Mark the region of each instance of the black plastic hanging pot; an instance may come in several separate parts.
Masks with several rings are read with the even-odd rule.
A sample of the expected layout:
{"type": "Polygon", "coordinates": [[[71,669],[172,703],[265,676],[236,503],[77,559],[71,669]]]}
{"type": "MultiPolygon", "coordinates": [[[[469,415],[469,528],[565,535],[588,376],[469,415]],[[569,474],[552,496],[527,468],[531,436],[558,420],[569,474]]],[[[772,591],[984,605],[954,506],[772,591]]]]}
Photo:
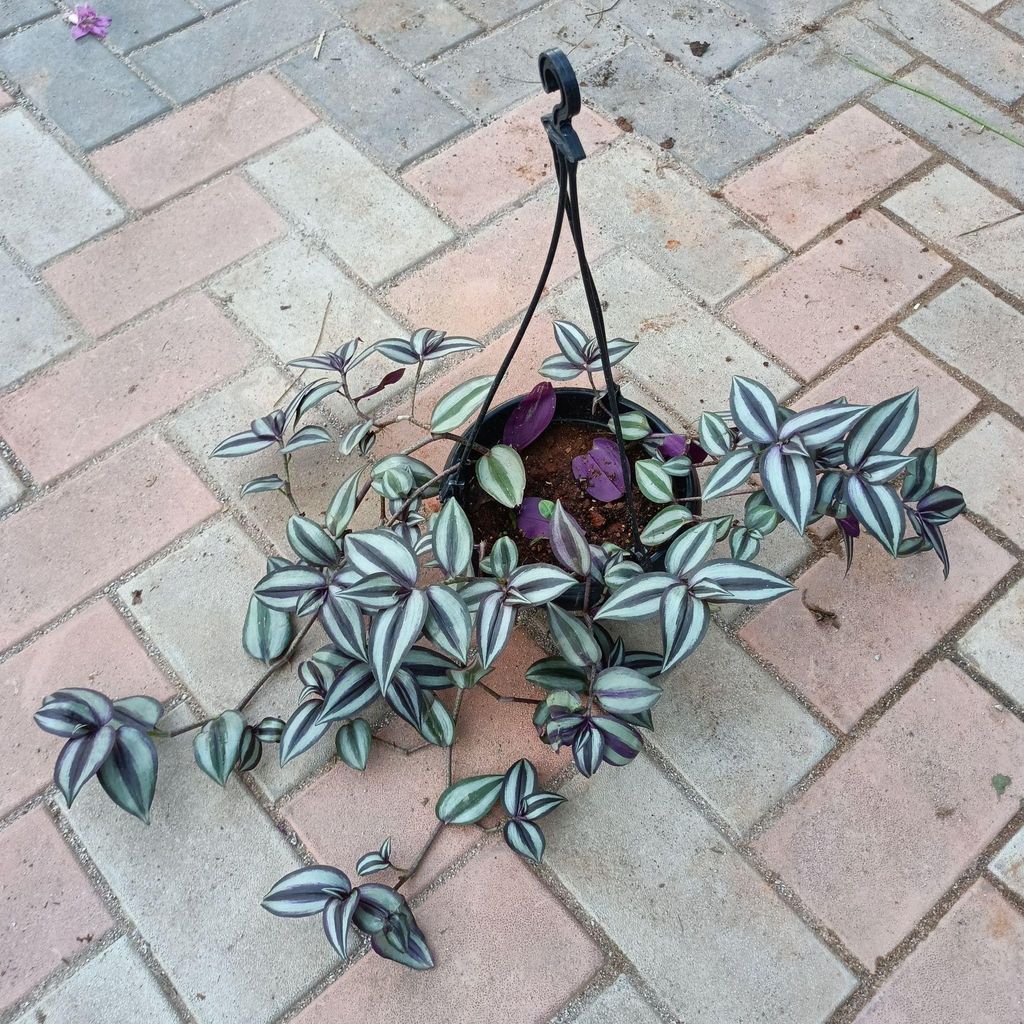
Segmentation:
{"type": "MultiPolygon", "coordinates": [[[[593,409],[594,392],[585,388],[563,387],[555,389],[556,405],[552,425],[567,423],[608,429],[608,415],[593,409]]],[[[458,466],[458,470],[447,476],[440,493],[441,502],[454,497],[464,509],[469,509],[468,489],[475,484],[475,464],[478,456],[466,451],[464,445],[456,445],[448,457],[444,470],[449,471],[458,466]]],[[[524,396],[520,396],[491,409],[480,422],[475,442],[487,448],[501,442],[504,429],[510,416],[524,396]]],[[[674,431],[651,411],[619,395],[618,403],[619,413],[642,412],[655,434],[670,434],[674,431]]],[[[674,494],[681,499],[700,499],[700,486],[696,471],[692,469],[688,476],[673,478],[674,494]]],[[[644,546],[634,554],[650,571],[660,571],[664,562],[666,545],[651,549],[644,546]]],[[[585,587],[581,584],[572,588],[555,602],[565,609],[583,610],[585,587]]],[[[701,514],[701,501],[689,500],[686,505],[696,517],[701,514]]],[[[542,434],[535,444],[544,443],[542,434]]]]}

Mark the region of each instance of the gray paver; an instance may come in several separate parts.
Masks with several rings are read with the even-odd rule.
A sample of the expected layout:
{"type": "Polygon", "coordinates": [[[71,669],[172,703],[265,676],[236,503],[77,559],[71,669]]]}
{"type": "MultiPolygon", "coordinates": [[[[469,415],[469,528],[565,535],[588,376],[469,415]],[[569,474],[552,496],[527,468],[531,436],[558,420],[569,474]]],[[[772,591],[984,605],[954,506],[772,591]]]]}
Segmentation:
{"type": "Polygon", "coordinates": [[[902,322],[903,329],[945,361],[978,381],[1024,414],[1024,397],[1019,383],[1024,379],[1024,348],[1019,340],[1024,336],[1024,316],[977,283],[965,277],[902,322]]]}
{"type": "Polygon", "coordinates": [[[1024,36],[1024,2],[1018,2],[1004,11],[997,17],[997,21],[1001,24],[1015,32],[1019,35],[1024,36]]]}
{"type": "MultiPolygon", "coordinates": [[[[979,270],[982,274],[1010,292],[1024,298],[1024,264],[1019,255],[1024,249],[1024,218],[1020,211],[950,165],[942,165],[920,180],[907,186],[883,204],[918,230],[979,270]]],[[[1004,388],[994,388],[998,394],[1006,393],[1004,388]]]]}
{"type": "MultiPolygon", "coordinates": [[[[216,279],[209,290],[228,304],[231,311],[285,362],[311,353],[317,342],[325,308],[331,295],[330,306],[322,349],[335,348],[349,339],[360,337],[367,343],[407,333],[394,317],[346,277],[330,259],[293,237],[287,237],[216,279]]],[[[392,367],[374,355],[361,362],[347,377],[355,395],[371,388],[392,367]]],[[[361,407],[368,410],[394,397],[394,388],[362,402],[361,407]]],[[[328,405],[340,413],[343,408],[338,402],[328,405]]]]}
{"type": "Polygon", "coordinates": [[[154,81],[178,102],[186,102],[270,62],[299,46],[318,37],[321,31],[337,23],[337,18],[314,0],[291,0],[284,15],[277,0],[248,0],[205,20],[195,24],[135,54],[132,60],[154,81]]]}
{"type": "Polygon", "coordinates": [[[747,16],[752,23],[760,28],[774,39],[781,39],[800,31],[803,27],[812,25],[841,6],[847,0],[729,0],[728,6],[747,16]]]}
{"type": "Polygon", "coordinates": [[[910,61],[911,55],[854,18],[838,18],[821,32],[801,36],[764,60],[736,75],[726,86],[727,92],[756,111],[767,122],[787,136],[795,136],[878,81],[845,59],[844,54],[891,75],[910,61]]]}
{"type": "MultiPolygon", "coordinates": [[[[923,97],[896,86],[889,86],[871,97],[871,104],[931,142],[984,178],[1024,200],[1024,162],[1021,149],[994,133],[980,130],[978,125],[923,97]]],[[[1024,138],[1024,129],[1020,120],[1011,117],[931,67],[922,65],[902,79],[966,110],[1008,133],[1024,138]]]]}
{"type": "Polygon", "coordinates": [[[565,790],[570,802],[549,819],[546,862],[623,951],[672,1010],[692,1024],[751,1024],[762,1021],[785,1021],[789,1024],[820,1024],[852,988],[855,979],[666,778],[643,753],[625,770],[602,770],[591,781],[576,780],[565,790]]]}
{"type": "Polygon", "coordinates": [[[388,4],[376,0],[328,0],[342,16],[361,33],[375,40],[402,59],[412,64],[420,63],[465,39],[480,32],[482,26],[445,0],[389,0],[388,4]]]}
{"type": "Polygon", "coordinates": [[[905,39],[908,45],[923,53],[997,99],[1011,104],[1024,94],[1024,47],[951,0],[879,0],[864,9],[863,16],[872,19],[895,37],[905,39]]]}
{"type": "MultiPolygon", "coordinates": [[[[677,288],[670,280],[628,251],[621,251],[598,265],[593,272],[606,307],[606,323],[611,336],[637,341],[640,346],[621,366],[672,410],[676,424],[694,426],[702,413],[727,401],[732,375],[744,375],[762,382],[781,398],[790,395],[797,387],[794,380],[737,334],[677,288]]],[[[576,279],[554,301],[563,318],[579,324],[589,324],[585,295],[581,283],[576,279]]]]}
{"type": "MultiPolygon", "coordinates": [[[[151,947],[199,1024],[266,1024],[275,1019],[338,961],[318,928],[295,927],[296,921],[275,918],[259,908],[260,899],[281,876],[301,866],[296,852],[237,779],[230,779],[223,790],[197,770],[189,736],[161,743],[159,777],[150,826],[129,818],[95,785],[86,788],[67,814],[92,858],[151,947]]],[[[172,728],[191,721],[183,712],[167,719],[172,728]]]]}
{"type": "Polygon", "coordinates": [[[4,198],[0,210],[0,231],[28,262],[38,266],[75,247],[123,220],[123,213],[116,201],[49,136],[35,125],[22,110],[14,110],[0,117],[0,151],[6,155],[0,166],[0,193],[4,198]]]}
{"type": "Polygon", "coordinates": [[[990,869],[994,875],[1021,898],[1024,899],[1024,828],[1022,828],[1006,845],[993,861],[990,869]]]}
{"type": "Polygon", "coordinates": [[[701,78],[710,79],[729,71],[742,61],[763,49],[766,44],[764,37],[749,27],[744,17],[724,9],[697,3],[678,4],[663,0],[635,0],[614,11],[624,23],[637,34],[650,39],[684,68],[701,78]],[[707,50],[699,56],[691,50],[690,42],[709,43],[707,50]]]}
{"type": "Polygon", "coordinates": [[[334,254],[371,285],[377,285],[453,238],[453,232],[427,207],[404,190],[333,130],[325,125],[289,143],[250,166],[249,171],[278,204],[302,224],[303,229],[321,237],[334,254]]]}
{"type": "Polygon", "coordinates": [[[127,938],[120,938],[83,966],[67,980],[50,989],[36,1005],[16,1020],[16,1024],[100,1024],[109,1021],[137,1021],[146,1024],[178,1024],[179,1019],[148,969],[127,938]]]}
{"type": "Polygon", "coordinates": [[[456,0],[457,5],[468,14],[480,21],[488,27],[494,27],[513,17],[539,5],[544,0],[456,0]]]}
{"type": "Polygon", "coordinates": [[[580,191],[586,197],[583,215],[618,242],[636,247],[670,280],[708,302],[718,302],[778,262],[784,256],[783,250],[733,214],[731,210],[691,183],[677,166],[664,166],[639,143],[615,146],[586,161],[580,172],[580,191]]]}
{"type": "Polygon", "coordinates": [[[20,26],[54,13],[55,8],[49,0],[0,0],[0,34],[8,32],[20,26]]]}
{"type": "Polygon", "coordinates": [[[994,682],[1020,706],[1024,709],[1024,679],[1021,674],[1021,666],[1024,662],[1024,637],[1020,628],[1024,619],[1024,581],[1018,583],[1003,597],[991,606],[959,643],[961,652],[978,666],[981,672],[994,682]]]}
{"type": "Polygon", "coordinates": [[[313,61],[305,51],[283,64],[282,73],[296,88],[325,109],[329,117],[389,167],[396,168],[435,148],[471,125],[457,110],[429,89],[395,61],[348,29],[342,28],[326,36],[319,61],[313,61]]]}
{"type": "Polygon", "coordinates": [[[0,512],[16,502],[24,491],[24,487],[12,468],[4,460],[0,460],[0,512]]]}
{"type": "Polygon", "coordinates": [[[625,118],[635,130],[660,145],[666,144],[665,156],[680,160],[711,182],[717,182],[774,144],[777,140],[740,112],[634,42],[613,58],[582,76],[582,84],[595,105],[611,114],[613,118],[625,118]]]}
{"type": "Polygon", "coordinates": [[[107,38],[111,47],[120,52],[129,52],[200,19],[201,13],[184,0],[104,0],[97,8],[100,13],[113,18],[107,38]]]}
{"type": "Polygon", "coordinates": [[[631,982],[621,975],[613,984],[606,989],[575,1019],[574,1024],[659,1024],[661,1018],[640,996],[631,982]]]}
{"type": "Polygon", "coordinates": [[[536,56],[543,50],[557,46],[572,54],[572,60],[578,72],[585,65],[610,53],[623,34],[614,21],[614,12],[606,16],[600,24],[586,18],[584,8],[573,0],[562,0],[553,5],[531,13],[519,21],[488,36],[473,40],[463,47],[424,70],[423,75],[470,110],[486,116],[496,114],[516,101],[540,91],[536,56]]]}
{"type": "Polygon", "coordinates": [[[66,23],[60,19],[49,19],[0,41],[0,68],[11,76],[46,116],[55,122],[72,140],[85,149],[92,149],[149,120],[168,109],[169,105],[95,38],[88,37],[76,42],[71,37],[66,23]]]}
{"type": "Polygon", "coordinates": [[[71,348],[76,342],[75,329],[63,314],[58,311],[39,285],[27,278],[4,251],[0,248],[0,386],[5,386],[71,348]]]}

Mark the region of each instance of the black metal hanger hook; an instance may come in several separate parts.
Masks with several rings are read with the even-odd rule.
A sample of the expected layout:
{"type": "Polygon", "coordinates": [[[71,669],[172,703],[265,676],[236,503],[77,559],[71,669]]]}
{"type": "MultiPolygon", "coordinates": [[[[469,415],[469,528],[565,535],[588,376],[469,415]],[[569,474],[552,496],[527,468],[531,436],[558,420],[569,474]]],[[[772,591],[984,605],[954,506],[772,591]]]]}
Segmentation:
{"type": "Polygon", "coordinates": [[[581,97],[579,85],[575,72],[565,53],[560,49],[554,48],[542,52],[539,59],[540,78],[547,93],[560,92],[561,99],[550,115],[543,115],[542,122],[552,144],[568,163],[575,163],[585,158],[586,154],[571,121],[581,111],[581,97]]]}

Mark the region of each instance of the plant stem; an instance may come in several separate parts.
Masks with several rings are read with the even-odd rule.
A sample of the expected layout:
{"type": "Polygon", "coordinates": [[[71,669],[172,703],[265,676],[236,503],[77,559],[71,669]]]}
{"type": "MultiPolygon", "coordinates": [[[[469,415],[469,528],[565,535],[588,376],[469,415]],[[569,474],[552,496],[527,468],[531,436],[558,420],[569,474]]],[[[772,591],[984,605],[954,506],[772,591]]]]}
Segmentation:
{"type": "Polygon", "coordinates": [[[422,360],[417,362],[411,396],[409,416],[411,420],[415,415],[415,411],[417,395],[423,364],[422,360]]]}
{"type": "Polygon", "coordinates": [[[149,735],[159,738],[171,738],[182,735],[200,728],[213,721],[213,718],[207,718],[200,721],[166,732],[158,729],[151,730],[149,735]]]}
{"type": "Polygon", "coordinates": [[[236,710],[243,711],[279,668],[290,662],[297,648],[316,621],[316,617],[311,617],[296,636],[284,654],[270,665],[266,671],[257,681],[239,703],[236,710]]]}
{"type": "Polygon", "coordinates": [[[477,685],[499,702],[509,702],[530,704],[536,706],[542,703],[540,700],[507,695],[503,695],[486,684],[480,681],[477,685]]]}
{"type": "MultiPolygon", "coordinates": [[[[317,341],[313,351],[312,356],[318,353],[324,337],[327,320],[333,297],[333,292],[329,292],[321,323],[317,341]]],[[[283,400],[291,390],[301,379],[306,372],[307,367],[303,369],[287,387],[275,403],[275,408],[278,407],[283,400]]]]}
{"type": "Polygon", "coordinates": [[[302,516],[303,514],[294,497],[292,490],[290,471],[290,455],[286,453],[283,457],[284,463],[284,471],[285,485],[283,492],[287,498],[296,514],[302,516]]]}

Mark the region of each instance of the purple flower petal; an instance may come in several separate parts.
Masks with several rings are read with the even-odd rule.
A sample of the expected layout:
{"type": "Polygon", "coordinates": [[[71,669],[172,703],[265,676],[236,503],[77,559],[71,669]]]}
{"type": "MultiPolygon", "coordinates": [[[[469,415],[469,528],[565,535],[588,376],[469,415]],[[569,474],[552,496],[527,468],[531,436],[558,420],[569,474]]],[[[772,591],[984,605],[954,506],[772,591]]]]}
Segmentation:
{"type": "Polygon", "coordinates": [[[550,511],[546,517],[541,510],[541,505],[547,505],[553,509],[553,503],[537,497],[525,497],[518,517],[517,524],[521,532],[529,539],[550,539],[550,511]]]}
{"type": "Polygon", "coordinates": [[[622,465],[616,443],[607,438],[599,437],[594,440],[592,448],[587,454],[575,457],[572,461],[572,468],[575,479],[587,481],[587,493],[601,501],[613,501],[623,496],[625,492],[625,484],[622,465]]]}
{"type": "Polygon", "coordinates": [[[506,423],[502,436],[503,443],[521,451],[538,438],[547,428],[555,415],[556,399],[555,390],[549,382],[542,382],[518,403],[506,423]]]}

